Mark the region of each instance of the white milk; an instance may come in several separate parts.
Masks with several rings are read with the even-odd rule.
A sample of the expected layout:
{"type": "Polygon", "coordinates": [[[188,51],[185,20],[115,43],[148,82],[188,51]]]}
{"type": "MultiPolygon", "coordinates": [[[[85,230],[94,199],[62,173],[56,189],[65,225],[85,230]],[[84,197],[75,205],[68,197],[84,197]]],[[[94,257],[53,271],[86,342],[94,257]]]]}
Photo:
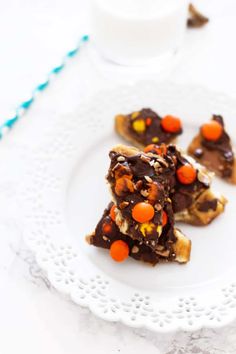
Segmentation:
{"type": "Polygon", "coordinates": [[[186,26],[187,10],[187,0],[92,0],[92,34],[97,47],[102,54],[108,59],[120,64],[129,65],[134,65],[145,64],[161,57],[164,57],[175,52],[181,43],[186,26]]]}

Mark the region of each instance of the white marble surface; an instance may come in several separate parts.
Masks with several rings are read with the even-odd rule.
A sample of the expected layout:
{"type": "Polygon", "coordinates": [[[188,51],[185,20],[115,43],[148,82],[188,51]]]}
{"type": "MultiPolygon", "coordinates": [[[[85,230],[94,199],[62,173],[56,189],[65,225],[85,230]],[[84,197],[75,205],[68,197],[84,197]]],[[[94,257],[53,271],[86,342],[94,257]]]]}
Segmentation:
{"type": "MultiPolygon", "coordinates": [[[[236,353],[236,322],[224,328],[217,330],[204,329],[194,333],[181,332],[161,335],[138,329],[130,329],[121,324],[107,323],[95,317],[86,309],[79,308],[62,297],[53,290],[45,276],[36,264],[33,256],[26,248],[22,240],[22,224],[17,216],[19,207],[14,200],[14,188],[18,187],[11,184],[11,174],[19,172],[14,167],[16,163],[10,147],[15,144],[23,144],[26,138],[34,143],[34,134],[43,134],[47,129],[50,119],[50,115],[61,114],[75,109],[79,102],[89,94],[103,87],[114,84],[90,61],[87,48],[61,75],[22,120],[11,134],[1,143],[0,162],[2,167],[0,177],[0,287],[1,291],[0,302],[0,353],[9,354],[21,353],[28,354],[54,353],[58,354],[71,353],[141,353],[145,351],[149,353],[164,354],[202,353],[207,354],[236,353]]],[[[50,1],[11,0],[1,5],[0,18],[0,41],[1,45],[0,66],[0,121],[5,118],[17,102],[26,96],[33,84],[41,78],[50,66],[57,62],[64,50],[68,48],[82,31],[88,29],[87,14],[87,4],[82,1],[70,0],[66,2],[50,1]]],[[[236,95],[236,73],[235,69],[236,51],[233,38],[236,31],[236,4],[234,0],[197,0],[199,4],[207,11],[212,20],[209,26],[202,30],[188,32],[178,65],[172,70],[171,75],[174,80],[184,82],[195,82],[236,95]]]]}

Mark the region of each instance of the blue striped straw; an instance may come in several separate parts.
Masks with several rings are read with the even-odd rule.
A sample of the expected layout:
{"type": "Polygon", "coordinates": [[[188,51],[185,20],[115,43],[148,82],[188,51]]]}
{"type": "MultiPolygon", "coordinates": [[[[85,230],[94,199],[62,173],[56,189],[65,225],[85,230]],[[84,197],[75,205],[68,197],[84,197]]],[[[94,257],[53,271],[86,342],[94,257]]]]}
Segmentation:
{"type": "Polygon", "coordinates": [[[54,67],[48,74],[46,77],[46,80],[40,83],[32,90],[32,94],[29,98],[18,105],[13,116],[6,120],[0,127],[0,140],[8,132],[13,128],[16,123],[32,105],[36,99],[36,95],[40,92],[43,92],[49,85],[53,76],[57,75],[64,69],[66,65],[68,60],[76,56],[80,49],[83,44],[89,40],[89,35],[83,35],[76,46],[67,52],[62,61],[59,65],[54,67]]]}

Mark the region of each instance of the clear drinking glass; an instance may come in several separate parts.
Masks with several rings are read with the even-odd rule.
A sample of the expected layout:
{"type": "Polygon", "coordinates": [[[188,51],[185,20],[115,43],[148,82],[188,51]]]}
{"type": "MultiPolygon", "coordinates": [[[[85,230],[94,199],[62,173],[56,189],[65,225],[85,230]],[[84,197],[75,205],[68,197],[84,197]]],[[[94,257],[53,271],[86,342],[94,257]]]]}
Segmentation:
{"type": "Polygon", "coordinates": [[[99,53],[105,58],[114,63],[126,66],[140,66],[153,64],[156,65],[160,64],[171,58],[177,51],[181,45],[186,27],[188,1],[184,0],[91,0],[92,39],[99,53]]]}

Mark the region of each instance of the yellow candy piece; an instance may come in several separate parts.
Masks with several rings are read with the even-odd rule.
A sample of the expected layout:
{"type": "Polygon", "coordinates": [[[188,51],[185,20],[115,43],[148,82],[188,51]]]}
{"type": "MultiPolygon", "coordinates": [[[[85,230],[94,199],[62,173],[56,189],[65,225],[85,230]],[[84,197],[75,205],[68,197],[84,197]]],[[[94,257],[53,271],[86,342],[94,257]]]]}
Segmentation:
{"type": "Polygon", "coordinates": [[[143,133],[146,129],[146,125],[144,121],[145,120],[139,119],[135,121],[134,121],[132,125],[134,130],[139,133],[143,133]]]}
{"type": "Polygon", "coordinates": [[[157,137],[153,137],[152,140],[152,142],[157,143],[159,140],[159,138],[157,137]]]}
{"type": "Polygon", "coordinates": [[[152,233],[155,228],[155,224],[151,222],[147,223],[142,223],[140,226],[140,230],[144,237],[148,236],[147,235],[152,233]]]}
{"type": "Polygon", "coordinates": [[[160,237],[162,233],[162,226],[160,225],[158,225],[157,228],[158,237],[160,237]]]}
{"type": "MultiPolygon", "coordinates": [[[[146,223],[142,223],[140,226],[140,230],[143,236],[145,237],[150,234],[153,233],[153,232],[155,228],[156,227],[154,223],[150,222],[146,223]]],[[[158,236],[159,238],[162,233],[162,226],[160,225],[158,225],[156,229],[158,234],[158,236]]]]}
{"type": "Polygon", "coordinates": [[[138,117],[140,113],[141,112],[136,111],[138,112],[134,112],[131,114],[131,118],[134,119],[138,117]]]}

